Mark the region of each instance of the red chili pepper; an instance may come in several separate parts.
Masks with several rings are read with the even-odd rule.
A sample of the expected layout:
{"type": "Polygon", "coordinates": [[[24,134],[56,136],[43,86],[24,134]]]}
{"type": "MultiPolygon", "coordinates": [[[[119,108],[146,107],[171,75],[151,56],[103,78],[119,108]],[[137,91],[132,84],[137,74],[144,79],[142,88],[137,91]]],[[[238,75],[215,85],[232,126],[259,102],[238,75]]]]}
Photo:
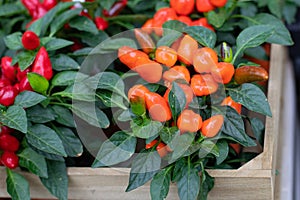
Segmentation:
{"type": "Polygon", "coordinates": [[[23,71],[21,71],[21,70],[18,66],[17,68],[17,75],[16,76],[18,81],[20,82],[23,78],[27,76],[27,73],[31,71],[30,70],[32,69],[28,68],[23,71]]]}
{"type": "Polygon", "coordinates": [[[53,73],[51,62],[47,51],[45,48],[46,47],[41,47],[38,52],[35,59],[33,64],[32,67],[32,72],[38,73],[39,74],[43,76],[48,80],[52,79],[53,73]]]}
{"type": "Polygon", "coordinates": [[[146,105],[150,115],[152,119],[157,121],[164,122],[170,120],[172,116],[171,113],[171,111],[167,102],[163,97],[158,94],[154,92],[150,92],[145,94],[146,100],[146,105]]]}
{"type": "Polygon", "coordinates": [[[8,79],[12,82],[15,82],[16,76],[16,72],[17,68],[16,66],[12,66],[11,64],[12,62],[12,58],[8,56],[4,56],[6,57],[2,57],[1,62],[1,64],[2,74],[8,79]]]}
{"type": "Polygon", "coordinates": [[[33,50],[39,47],[40,43],[39,37],[32,31],[28,31],[30,30],[26,31],[25,31],[22,36],[21,40],[24,48],[28,50],[33,50]]]}
{"type": "Polygon", "coordinates": [[[6,86],[0,89],[0,104],[4,105],[5,106],[9,106],[13,104],[16,96],[18,95],[18,90],[14,87],[10,85],[9,85],[7,86],[6,86]]]}
{"type": "Polygon", "coordinates": [[[19,157],[13,152],[8,151],[4,151],[2,155],[1,156],[0,160],[3,165],[11,169],[14,169],[18,167],[19,165],[19,157]]]}
{"type": "Polygon", "coordinates": [[[51,9],[57,5],[57,1],[55,0],[44,0],[42,4],[43,6],[46,10],[50,10],[51,9]]]}
{"type": "Polygon", "coordinates": [[[0,81],[0,88],[2,88],[6,86],[11,85],[10,81],[7,79],[1,78],[0,81]]]}
{"type": "Polygon", "coordinates": [[[1,126],[0,131],[0,136],[3,135],[8,135],[8,134],[12,133],[13,129],[10,128],[6,126],[1,126]]]}
{"type": "Polygon", "coordinates": [[[0,149],[5,150],[3,151],[8,151],[15,152],[19,149],[20,143],[14,136],[7,134],[5,134],[0,136],[0,149]]]}
{"type": "Polygon", "coordinates": [[[27,77],[25,77],[20,81],[19,86],[19,91],[21,92],[26,90],[29,91],[33,91],[32,87],[31,86],[27,77]]]}
{"type": "Polygon", "coordinates": [[[118,1],[114,3],[112,7],[108,10],[103,9],[105,10],[103,10],[103,15],[106,17],[110,17],[119,15],[120,12],[125,8],[127,4],[127,0],[121,0],[123,1],[118,1]]]}
{"type": "Polygon", "coordinates": [[[31,16],[33,16],[36,10],[38,3],[39,5],[39,0],[21,0],[21,1],[24,6],[28,11],[31,16]]]}
{"type": "Polygon", "coordinates": [[[100,17],[95,17],[94,21],[96,25],[99,30],[103,30],[107,29],[109,25],[108,23],[104,18],[100,17]]]}
{"type": "Polygon", "coordinates": [[[47,12],[46,8],[45,8],[39,3],[37,6],[35,11],[32,16],[34,20],[38,19],[44,16],[47,12]]]}

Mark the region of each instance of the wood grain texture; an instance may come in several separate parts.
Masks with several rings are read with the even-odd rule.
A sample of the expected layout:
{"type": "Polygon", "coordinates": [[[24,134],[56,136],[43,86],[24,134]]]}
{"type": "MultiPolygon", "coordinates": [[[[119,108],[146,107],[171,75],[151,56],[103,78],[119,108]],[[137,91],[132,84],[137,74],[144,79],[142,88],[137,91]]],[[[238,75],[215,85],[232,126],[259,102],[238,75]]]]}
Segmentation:
{"type": "MultiPolygon", "coordinates": [[[[209,170],[210,175],[215,177],[215,185],[213,189],[209,194],[209,200],[215,200],[235,199],[244,200],[254,199],[269,200],[274,199],[274,191],[276,166],[277,156],[277,139],[280,133],[282,100],[283,78],[285,63],[288,57],[286,48],[278,45],[272,45],[271,52],[271,60],[270,75],[268,87],[268,96],[273,116],[266,119],[265,142],[263,152],[259,155],[238,169],[236,170],[209,170]]],[[[124,193],[128,183],[129,172],[129,168],[104,168],[100,169],[82,168],[68,168],[69,182],[69,199],[84,200],[136,200],[141,199],[145,200],[150,199],[149,184],[128,193],[124,193]]],[[[28,173],[22,172],[23,175],[29,180],[31,189],[31,197],[41,199],[55,199],[41,184],[38,177],[28,173]]],[[[5,169],[0,166],[0,197],[9,197],[6,192],[5,173],[5,169]]],[[[176,185],[172,184],[170,188],[169,194],[167,199],[174,200],[178,200],[176,185]]]]}

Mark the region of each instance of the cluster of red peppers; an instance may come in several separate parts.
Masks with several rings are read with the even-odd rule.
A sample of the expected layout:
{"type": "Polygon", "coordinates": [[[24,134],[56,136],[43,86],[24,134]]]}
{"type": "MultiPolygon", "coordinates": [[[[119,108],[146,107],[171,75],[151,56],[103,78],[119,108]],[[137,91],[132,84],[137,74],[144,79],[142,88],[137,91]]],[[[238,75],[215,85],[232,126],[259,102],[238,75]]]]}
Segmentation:
{"type": "Polygon", "coordinates": [[[19,149],[20,143],[18,139],[12,135],[13,130],[9,128],[6,126],[0,126],[0,155],[1,153],[0,161],[0,165],[3,165],[11,169],[13,169],[19,166],[19,158],[17,154],[16,153],[19,149]]]}
{"type": "Polygon", "coordinates": [[[21,92],[26,90],[31,91],[33,90],[31,86],[27,77],[27,72],[33,72],[41,75],[48,80],[52,79],[53,73],[51,62],[47,51],[44,46],[40,47],[40,41],[38,36],[34,32],[30,31],[25,31],[22,36],[22,42],[24,49],[28,50],[33,51],[39,48],[34,61],[33,64],[26,69],[22,71],[17,64],[12,65],[12,61],[13,61],[12,57],[7,56],[1,57],[1,66],[0,70],[1,74],[0,81],[0,104],[4,106],[9,106],[13,104],[16,96],[21,92]]]}
{"type": "MultiPolygon", "coordinates": [[[[268,73],[263,67],[249,66],[243,66],[236,68],[231,62],[233,57],[231,48],[225,42],[221,44],[220,56],[213,48],[200,46],[196,40],[187,34],[184,35],[176,41],[170,47],[166,46],[155,47],[149,34],[138,28],[135,32],[137,40],[143,50],[138,50],[128,46],[119,47],[118,54],[119,60],[131,69],[139,74],[139,76],[149,83],[157,83],[162,81],[166,89],[164,94],[150,91],[146,86],[138,84],[133,86],[128,92],[128,98],[131,103],[131,110],[135,115],[142,116],[148,113],[151,119],[156,121],[163,122],[169,121],[175,126],[177,126],[181,133],[199,133],[203,136],[208,138],[215,137],[219,132],[224,122],[224,118],[221,114],[214,115],[204,120],[197,110],[189,107],[194,97],[201,97],[210,95],[216,92],[221,84],[229,84],[227,83],[241,84],[247,82],[264,81],[268,79],[268,73]],[[185,107],[176,120],[172,119],[172,114],[169,102],[170,95],[169,94],[172,90],[172,82],[176,82],[185,94],[186,102],[185,107]]],[[[232,100],[231,96],[227,96],[220,104],[230,106],[240,114],[242,110],[242,105],[232,100]]],[[[170,148],[161,148],[167,144],[153,141],[145,147],[150,148],[154,145],[161,156],[165,156],[170,150],[170,148]]]]}
{"type": "Polygon", "coordinates": [[[170,0],[170,7],[165,7],[160,9],[154,14],[153,18],[148,19],[143,25],[142,28],[149,33],[153,31],[158,35],[162,35],[162,29],[161,31],[162,26],[166,21],[173,20],[177,20],[182,22],[189,26],[202,26],[214,31],[214,27],[208,23],[207,17],[201,17],[193,20],[190,16],[193,12],[202,13],[208,12],[221,7],[225,6],[228,0],[174,0],[170,0]],[[155,28],[157,29],[150,29],[155,28]]]}

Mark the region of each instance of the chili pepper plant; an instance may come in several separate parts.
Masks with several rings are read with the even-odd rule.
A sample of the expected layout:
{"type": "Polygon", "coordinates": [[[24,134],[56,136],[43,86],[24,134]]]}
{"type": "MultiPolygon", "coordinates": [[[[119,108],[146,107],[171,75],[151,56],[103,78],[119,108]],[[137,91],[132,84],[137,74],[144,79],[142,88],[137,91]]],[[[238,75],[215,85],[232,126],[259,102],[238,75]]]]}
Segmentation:
{"type": "Polygon", "coordinates": [[[293,23],[299,1],[277,1],[197,0],[144,1],[108,0],[79,2],[48,0],[41,1],[33,0],[0,0],[0,54],[1,58],[0,99],[0,163],[6,170],[7,191],[13,199],[30,199],[29,183],[23,175],[22,170],[36,175],[51,194],[59,199],[68,199],[68,182],[67,167],[131,167],[126,193],[131,191],[149,182],[151,199],[162,199],[167,198],[170,184],[176,183],[179,199],[205,199],[214,185],[214,178],[209,175],[206,169],[235,169],[256,156],[258,152],[245,152],[244,148],[256,146],[263,147],[264,116],[272,117],[272,111],[266,98],[269,69],[270,44],[292,45],[293,41],[284,23],[293,23]],[[249,112],[255,113],[261,117],[250,117],[249,112]]]}

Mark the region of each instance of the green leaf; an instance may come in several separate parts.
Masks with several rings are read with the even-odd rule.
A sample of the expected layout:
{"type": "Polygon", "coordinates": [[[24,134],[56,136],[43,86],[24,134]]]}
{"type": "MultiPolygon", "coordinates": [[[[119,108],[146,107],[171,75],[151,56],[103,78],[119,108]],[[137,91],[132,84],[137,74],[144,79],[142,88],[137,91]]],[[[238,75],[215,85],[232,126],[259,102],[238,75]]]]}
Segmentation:
{"type": "Polygon", "coordinates": [[[68,56],[64,54],[59,54],[57,55],[56,55],[52,58],[51,59],[52,66],[54,70],[59,71],[72,70],[76,70],[80,69],[80,67],[78,63],[75,60],[68,56]]]}
{"type": "Polygon", "coordinates": [[[227,142],[223,140],[218,140],[218,142],[216,144],[219,150],[219,156],[216,157],[216,161],[217,165],[219,165],[227,158],[229,151],[229,147],[227,142]]]}
{"type": "Polygon", "coordinates": [[[123,97],[119,95],[106,90],[103,90],[97,93],[97,97],[101,100],[104,105],[108,107],[118,107],[123,109],[124,110],[128,109],[127,108],[124,104],[123,99],[123,97]]]}
{"type": "Polygon", "coordinates": [[[223,112],[222,114],[224,117],[224,122],[222,132],[234,138],[235,139],[244,146],[256,146],[256,143],[249,137],[245,131],[244,124],[244,122],[240,114],[237,113],[236,110],[228,106],[227,105],[227,109],[222,111],[223,112]]]}
{"type": "Polygon", "coordinates": [[[56,127],[56,132],[61,140],[62,140],[64,148],[68,156],[73,157],[77,157],[83,154],[83,147],[79,138],[74,133],[71,129],[64,127],[56,127]]]}
{"type": "Polygon", "coordinates": [[[66,11],[59,15],[55,17],[55,18],[51,24],[50,27],[50,37],[51,37],[58,31],[71,19],[79,15],[82,10],[83,9],[77,8],[75,9],[71,9],[67,11],[66,11]]]}
{"type": "Polygon", "coordinates": [[[126,187],[126,192],[128,192],[137,188],[143,185],[147,182],[159,171],[161,163],[161,159],[157,151],[152,151],[154,152],[143,152],[138,154],[133,161],[130,173],[129,182],[127,189],[126,187]]]}
{"type": "Polygon", "coordinates": [[[283,21],[284,21],[289,25],[295,22],[296,22],[296,18],[298,10],[298,8],[294,3],[290,3],[288,2],[284,5],[283,10],[283,21]]]}
{"type": "Polygon", "coordinates": [[[8,108],[6,112],[4,112],[0,113],[0,121],[2,124],[14,129],[21,131],[22,133],[26,133],[27,131],[27,119],[25,110],[22,107],[14,105],[8,108]]]}
{"type": "Polygon", "coordinates": [[[182,173],[182,177],[177,181],[178,196],[179,194],[180,199],[191,200],[196,200],[199,193],[200,187],[200,179],[198,171],[194,166],[192,163],[185,163],[185,165],[180,169],[185,173],[182,173]]]}
{"type": "Polygon", "coordinates": [[[172,32],[174,33],[169,33],[169,34],[162,37],[158,40],[157,45],[158,46],[168,46],[170,47],[177,39],[181,37],[182,33],[178,32],[172,32]]]}
{"type": "Polygon", "coordinates": [[[61,124],[69,127],[74,128],[76,127],[75,123],[74,118],[70,110],[64,107],[56,105],[55,105],[51,107],[55,114],[55,121],[56,121],[61,124]]]}
{"type": "Polygon", "coordinates": [[[20,166],[24,167],[30,171],[32,173],[40,177],[48,178],[47,166],[45,158],[41,155],[37,153],[33,150],[31,148],[27,148],[18,153],[19,158],[19,162],[20,166]]]}
{"type": "Polygon", "coordinates": [[[94,102],[95,100],[95,94],[96,94],[94,89],[92,89],[82,82],[81,82],[74,85],[68,86],[65,90],[57,93],[54,93],[53,96],[58,96],[71,98],[73,100],[83,101],[94,102]]]}
{"type": "Polygon", "coordinates": [[[46,108],[41,106],[42,105],[35,105],[35,106],[28,108],[26,113],[27,115],[27,119],[32,122],[37,123],[46,123],[52,121],[54,121],[56,116],[55,115],[51,108],[47,107],[46,108]]]}
{"type": "Polygon", "coordinates": [[[24,12],[25,11],[24,7],[19,4],[15,3],[6,3],[0,6],[0,17],[11,17],[9,16],[20,14],[24,12]]]}
{"type": "Polygon", "coordinates": [[[184,92],[181,88],[176,82],[172,82],[172,87],[170,93],[169,91],[168,99],[169,105],[172,113],[172,117],[176,122],[177,118],[184,109],[186,105],[186,97],[184,92]]]}
{"type": "Polygon", "coordinates": [[[103,128],[108,128],[110,123],[110,122],[108,118],[104,112],[94,105],[87,102],[74,102],[73,105],[72,110],[76,115],[90,124],[96,127],[103,128]]]}
{"type": "Polygon", "coordinates": [[[95,167],[111,166],[127,160],[134,154],[136,146],[137,140],[136,138],[129,135],[124,132],[120,131],[119,131],[115,133],[112,136],[102,144],[100,149],[93,164],[92,163],[92,167],[97,168],[95,167]]]}
{"type": "Polygon", "coordinates": [[[163,142],[167,144],[169,144],[175,136],[179,134],[179,128],[178,130],[177,126],[167,127],[164,126],[160,132],[160,136],[163,142]]]}
{"type": "Polygon", "coordinates": [[[170,21],[166,21],[163,25],[163,36],[171,34],[175,33],[173,32],[176,31],[180,33],[180,34],[184,32],[184,31],[187,26],[186,24],[180,21],[176,20],[168,20],[170,21]]]}
{"type": "Polygon", "coordinates": [[[71,20],[69,24],[70,26],[71,27],[80,31],[90,32],[91,33],[95,35],[99,32],[99,31],[96,26],[94,22],[90,19],[84,16],[78,16],[72,19],[71,20]]]}
{"type": "Polygon", "coordinates": [[[97,34],[89,33],[82,34],[79,36],[81,39],[83,43],[85,43],[91,47],[95,47],[103,41],[107,39],[109,37],[107,33],[104,31],[98,31],[98,33],[97,34]]]}
{"type": "Polygon", "coordinates": [[[17,63],[18,63],[19,66],[22,72],[23,71],[26,69],[33,63],[36,56],[36,52],[32,51],[22,51],[16,55],[13,59],[12,64],[17,63]]]}
{"type": "Polygon", "coordinates": [[[160,122],[147,119],[148,120],[144,120],[143,124],[139,125],[134,123],[133,121],[131,124],[131,126],[133,133],[136,137],[146,139],[158,134],[162,128],[163,125],[160,122]]]}
{"type": "Polygon", "coordinates": [[[266,41],[269,43],[274,43],[284,45],[293,45],[294,43],[289,31],[283,22],[279,19],[272,15],[265,13],[261,13],[252,18],[252,19],[259,23],[263,25],[269,25],[273,27],[274,32],[266,41]]]}
{"type": "Polygon", "coordinates": [[[176,134],[168,144],[169,146],[173,151],[170,158],[169,163],[175,162],[175,161],[183,156],[188,148],[189,148],[194,140],[195,136],[195,134],[189,133],[182,134],[182,136],[180,133],[176,134]]]}
{"type": "Polygon", "coordinates": [[[268,7],[271,13],[280,19],[282,18],[282,10],[284,3],[284,1],[280,0],[269,0],[268,3],[268,7]]]}
{"type": "Polygon", "coordinates": [[[54,8],[50,10],[41,18],[33,22],[28,29],[34,32],[39,36],[41,37],[45,34],[48,29],[49,25],[52,24],[53,19],[58,15],[65,10],[69,10],[72,5],[74,5],[74,2],[59,2],[54,8]]]}
{"type": "Polygon", "coordinates": [[[57,86],[69,86],[73,84],[74,84],[74,83],[79,72],[73,71],[62,71],[64,72],[60,72],[56,74],[55,75],[52,79],[51,81],[51,85],[52,87],[57,86]]]}
{"type": "MultiPolygon", "coordinates": [[[[30,127],[27,134],[26,133],[26,138],[29,144],[30,144],[36,148],[47,153],[51,153],[57,155],[63,156],[67,156],[66,152],[65,151],[61,140],[58,136],[55,131],[46,126],[42,124],[37,124],[30,127]]],[[[50,178],[50,173],[49,176],[50,178]]]]}
{"type": "Polygon", "coordinates": [[[52,194],[61,200],[68,200],[68,182],[67,169],[65,164],[66,163],[57,161],[47,160],[48,176],[48,178],[40,178],[40,179],[43,184],[49,191],[52,194]]]}
{"type": "Polygon", "coordinates": [[[214,10],[207,13],[207,17],[209,24],[210,24],[216,27],[217,28],[218,28],[222,27],[225,22],[226,22],[227,18],[227,10],[223,9],[220,9],[218,13],[214,11],[214,10]]]}
{"type": "Polygon", "coordinates": [[[21,107],[28,108],[32,106],[36,105],[41,102],[48,98],[44,96],[34,92],[30,91],[24,91],[20,93],[19,94],[15,99],[15,100],[14,104],[19,106],[21,107]]]}
{"type": "Polygon", "coordinates": [[[110,53],[116,52],[119,48],[125,46],[129,46],[135,49],[137,49],[137,46],[134,40],[127,38],[117,38],[111,39],[113,38],[109,38],[101,42],[98,46],[97,45],[93,51],[93,53],[97,53],[101,54],[110,53]]]}
{"type": "Polygon", "coordinates": [[[41,75],[33,72],[29,72],[28,74],[27,72],[27,77],[30,84],[33,90],[39,93],[40,93],[44,94],[47,90],[49,86],[49,83],[47,79],[41,75]]]}
{"type": "Polygon", "coordinates": [[[206,46],[212,48],[214,48],[216,43],[216,34],[212,31],[204,27],[200,26],[187,26],[184,31],[193,38],[201,44],[201,45],[206,46]]]}
{"type": "Polygon", "coordinates": [[[4,41],[7,47],[12,50],[19,50],[23,48],[22,42],[21,41],[22,33],[20,32],[15,32],[9,35],[4,38],[4,41]]]}
{"type": "Polygon", "coordinates": [[[72,45],[74,42],[59,38],[51,37],[51,38],[45,45],[45,49],[46,47],[47,51],[52,51],[60,49],[65,47],[68,46],[72,45]]]}
{"type": "Polygon", "coordinates": [[[272,115],[269,103],[263,91],[257,86],[253,84],[249,83],[245,83],[238,87],[239,88],[229,89],[228,91],[233,100],[239,103],[240,103],[248,109],[252,111],[266,115],[271,117],[272,115]]]}
{"type": "Polygon", "coordinates": [[[41,155],[45,158],[51,160],[59,161],[64,162],[65,160],[63,156],[61,156],[54,154],[47,153],[38,149],[31,145],[32,144],[27,143],[29,147],[39,154],[40,155],[41,155]]]}
{"type": "Polygon", "coordinates": [[[263,122],[262,123],[261,119],[257,118],[251,118],[250,121],[251,126],[253,133],[255,136],[258,142],[262,145],[263,145],[264,141],[264,134],[265,126],[263,122]]]}
{"type": "Polygon", "coordinates": [[[236,52],[232,61],[232,63],[234,63],[238,55],[244,52],[245,49],[255,47],[260,45],[267,41],[270,36],[273,35],[274,31],[274,30],[273,26],[269,25],[255,25],[247,28],[242,31],[241,31],[236,40],[237,48],[236,52]]]}
{"type": "Polygon", "coordinates": [[[30,200],[30,195],[29,184],[27,180],[21,175],[7,168],[6,167],[7,176],[6,181],[7,187],[7,191],[10,195],[13,200],[30,200]]]}
{"type": "Polygon", "coordinates": [[[208,194],[214,186],[214,178],[209,175],[206,170],[202,170],[201,182],[200,191],[198,196],[198,200],[206,200],[208,195],[208,194]]]}
{"type": "Polygon", "coordinates": [[[112,6],[117,0],[102,0],[100,1],[99,2],[100,6],[104,9],[109,10],[112,6]]]}
{"type": "Polygon", "coordinates": [[[208,140],[204,140],[200,143],[199,158],[204,158],[210,153],[216,156],[217,158],[219,155],[219,151],[218,147],[215,143],[215,142],[208,140]]]}
{"type": "Polygon", "coordinates": [[[151,182],[150,189],[151,199],[156,200],[162,200],[166,198],[168,194],[169,190],[170,183],[171,179],[171,169],[173,169],[169,167],[164,169],[163,169],[156,174],[153,178],[151,182]]]}

